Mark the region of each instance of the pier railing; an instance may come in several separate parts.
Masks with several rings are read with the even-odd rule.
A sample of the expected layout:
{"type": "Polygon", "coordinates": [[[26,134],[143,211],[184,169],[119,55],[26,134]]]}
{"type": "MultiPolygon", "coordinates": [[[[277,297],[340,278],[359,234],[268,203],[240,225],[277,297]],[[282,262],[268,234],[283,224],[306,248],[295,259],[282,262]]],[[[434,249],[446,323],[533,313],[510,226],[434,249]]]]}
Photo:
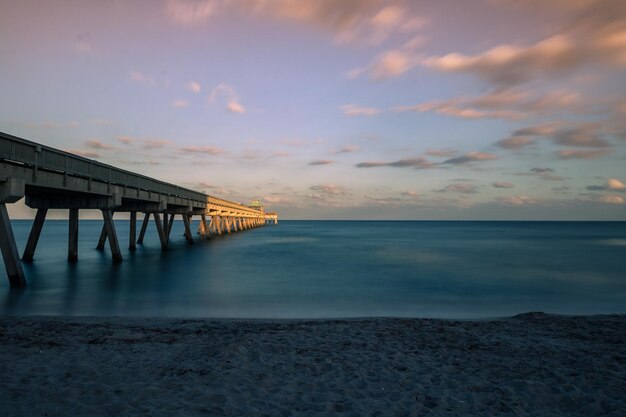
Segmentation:
{"type": "Polygon", "coordinates": [[[129,171],[73,154],[0,132],[0,161],[33,167],[33,181],[37,181],[37,175],[40,170],[60,173],[86,179],[90,181],[136,188],[140,190],[193,200],[206,203],[207,195],[199,192],[129,171]]]}

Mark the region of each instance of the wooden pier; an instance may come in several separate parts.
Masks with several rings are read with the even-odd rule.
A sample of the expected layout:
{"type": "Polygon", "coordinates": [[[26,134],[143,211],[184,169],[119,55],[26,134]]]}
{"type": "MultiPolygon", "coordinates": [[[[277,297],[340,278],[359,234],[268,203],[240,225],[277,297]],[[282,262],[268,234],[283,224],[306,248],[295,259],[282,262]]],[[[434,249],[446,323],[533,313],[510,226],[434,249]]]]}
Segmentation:
{"type": "Polygon", "coordinates": [[[264,212],[262,208],[232,202],[135,173],[0,132],[0,246],[11,288],[25,287],[26,282],[21,262],[32,262],[48,209],[67,209],[69,213],[68,248],[68,262],[78,261],[78,241],[79,209],[96,209],[101,211],[104,223],[96,248],[103,251],[108,240],[113,262],[122,262],[122,255],[113,218],[114,213],[130,212],[129,250],[135,250],[137,244],[142,244],[151,218],[157,231],[162,249],[167,248],[174,220],[179,216],[183,220],[186,241],[193,243],[191,223],[194,215],[200,220],[198,230],[203,239],[279,222],[277,214],[264,212]],[[37,210],[30,234],[21,261],[18,252],[6,205],[17,202],[23,197],[27,206],[37,210]],[[138,213],[143,213],[143,220],[138,236],[136,229],[138,213]]]}

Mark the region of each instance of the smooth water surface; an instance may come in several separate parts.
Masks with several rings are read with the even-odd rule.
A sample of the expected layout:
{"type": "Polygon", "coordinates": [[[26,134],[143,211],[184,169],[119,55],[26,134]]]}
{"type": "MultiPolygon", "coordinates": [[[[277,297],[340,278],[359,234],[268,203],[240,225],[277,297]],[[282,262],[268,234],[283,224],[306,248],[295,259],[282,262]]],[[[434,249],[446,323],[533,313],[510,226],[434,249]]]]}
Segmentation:
{"type": "MultiPolygon", "coordinates": [[[[152,221],[143,244],[134,253],[128,252],[128,221],[115,221],[123,250],[124,263],[112,265],[108,248],[103,252],[94,250],[103,222],[82,220],[79,229],[79,262],[67,264],[67,221],[46,221],[33,264],[24,264],[28,285],[25,290],[10,290],[3,267],[0,278],[0,311],[5,314],[271,318],[295,318],[397,316],[464,318],[504,316],[529,311],[540,311],[569,314],[626,313],[626,222],[432,222],[284,221],[279,224],[188,244],[182,236],[182,222],[177,221],[172,232],[170,249],[162,253],[152,221]]],[[[13,221],[18,247],[24,248],[31,221],[13,221]]]]}

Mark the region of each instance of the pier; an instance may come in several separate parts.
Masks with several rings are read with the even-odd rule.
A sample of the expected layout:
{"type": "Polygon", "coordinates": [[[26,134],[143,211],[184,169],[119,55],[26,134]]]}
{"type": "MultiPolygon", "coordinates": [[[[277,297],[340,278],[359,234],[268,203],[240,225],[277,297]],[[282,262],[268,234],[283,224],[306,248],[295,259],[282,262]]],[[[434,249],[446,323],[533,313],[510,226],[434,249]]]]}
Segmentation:
{"type": "Polygon", "coordinates": [[[14,136],[0,132],[0,247],[11,288],[25,287],[26,281],[21,262],[32,262],[40,235],[49,209],[67,209],[69,213],[68,248],[68,262],[78,261],[78,243],[79,209],[101,210],[104,223],[96,248],[102,251],[108,242],[113,262],[121,262],[123,259],[113,218],[114,213],[130,213],[129,250],[135,250],[137,244],[142,244],[151,219],[156,228],[162,249],[167,249],[174,220],[179,216],[183,220],[186,240],[192,244],[194,240],[191,224],[194,215],[199,219],[198,232],[202,239],[278,223],[277,213],[266,213],[259,204],[250,206],[226,200],[145,176],[14,136]],[[21,260],[16,244],[6,204],[14,203],[23,198],[27,206],[37,211],[21,260]],[[138,213],[143,214],[140,231],[137,235],[138,213]]]}

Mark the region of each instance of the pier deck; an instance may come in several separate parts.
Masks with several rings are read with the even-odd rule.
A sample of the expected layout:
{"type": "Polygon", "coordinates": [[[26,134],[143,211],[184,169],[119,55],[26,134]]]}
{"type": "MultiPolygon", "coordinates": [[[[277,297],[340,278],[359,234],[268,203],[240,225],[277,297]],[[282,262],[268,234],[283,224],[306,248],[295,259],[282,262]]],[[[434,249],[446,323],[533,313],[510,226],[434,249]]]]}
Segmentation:
{"type": "Polygon", "coordinates": [[[114,213],[130,212],[130,251],[142,243],[150,220],[153,219],[163,250],[167,247],[174,219],[181,216],[185,226],[185,238],[192,244],[191,220],[193,216],[199,216],[200,223],[198,229],[201,236],[205,238],[257,227],[278,221],[277,213],[266,213],[261,209],[229,201],[129,171],[4,133],[0,132],[0,247],[11,287],[24,287],[26,282],[6,206],[24,198],[27,206],[38,210],[22,258],[23,262],[32,262],[39,237],[49,209],[69,209],[68,262],[78,261],[78,214],[80,209],[96,209],[102,212],[104,223],[97,247],[102,250],[108,240],[113,262],[122,262],[122,256],[113,220],[114,213]],[[137,213],[145,214],[138,237],[136,231],[137,213]]]}

